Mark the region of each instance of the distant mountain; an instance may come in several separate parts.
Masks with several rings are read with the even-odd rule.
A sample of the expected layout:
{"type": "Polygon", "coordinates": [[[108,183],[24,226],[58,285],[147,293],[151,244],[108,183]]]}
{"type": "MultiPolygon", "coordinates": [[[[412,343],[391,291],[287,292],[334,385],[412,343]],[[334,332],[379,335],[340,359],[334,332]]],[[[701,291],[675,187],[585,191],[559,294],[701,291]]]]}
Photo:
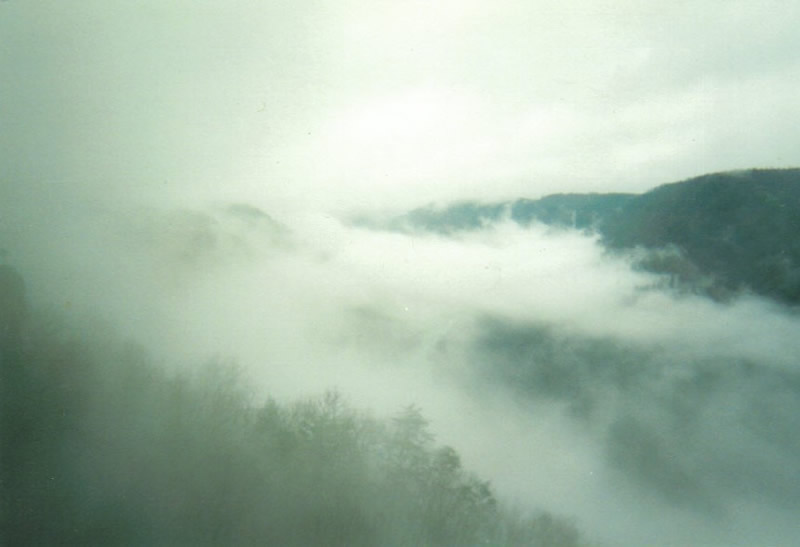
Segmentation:
{"type": "Polygon", "coordinates": [[[557,194],[534,200],[527,199],[489,204],[462,202],[444,208],[424,207],[382,223],[370,222],[371,226],[404,231],[431,231],[443,234],[479,229],[506,218],[524,226],[535,222],[598,233],[605,246],[612,250],[643,249],[638,264],[644,269],[670,275],[672,286],[705,293],[716,299],[725,299],[744,291],[751,291],[794,306],[800,302],[800,169],[755,169],[742,171],[711,174],[661,186],[643,194],[557,194]]]}
{"type": "Polygon", "coordinates": [[[547,196],[538,200],[520,199],[512,203],[509,210],[511,219],[518,223],[525,225],[535,221],[547,224],[586,230],[600,230],[605,220],[611,216],[620,212],[623,207],[637,196],[633,194],[608,193],[610,194],[558,194],[547,196]]]}
{"type": "Polygon", "coordinates": [[[748,290],[793,304],[800,304],[800,169],[785,170],[754,170],[745,172],[713,174],[678,183],[661,186],[636,198],[607,220],[601,232],[607,245],[616,248],[636,247],[657,248],[672,245],[685,254],[685,259],[701,271],[713,276],[717,286],[730,291],[748,290]]]}
{"type": "Polygon", "coordinates": [[[289,245],[291,235],[288,228],[257,207],[246,204],[234,203],[210,209],[144,210],[124,219],[120,234],[131,250],[139,250],[155,258],[160,268],[167,266],[192,271],[250,257],[289,245]]]}

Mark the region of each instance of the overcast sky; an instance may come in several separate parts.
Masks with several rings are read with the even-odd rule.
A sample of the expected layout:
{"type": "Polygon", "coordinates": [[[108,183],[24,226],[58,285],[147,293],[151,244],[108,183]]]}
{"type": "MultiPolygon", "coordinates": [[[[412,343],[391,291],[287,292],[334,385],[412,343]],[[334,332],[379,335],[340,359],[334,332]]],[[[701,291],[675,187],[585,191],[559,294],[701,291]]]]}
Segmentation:
{"type": "Polygon", "coordinates": [[[98,199],[137,195],[247,199],[275,209],[407,206],[461,198],[531,197],[558,191],[641,191],[660,183],[718,170],[800,165],[800,32],[800,3],[779,1],[700,1],[402,0],[272,1],[140,0],[4,0],[0,4],[0,172],[5,199],[20,199],[33,189],[98,199]]]}

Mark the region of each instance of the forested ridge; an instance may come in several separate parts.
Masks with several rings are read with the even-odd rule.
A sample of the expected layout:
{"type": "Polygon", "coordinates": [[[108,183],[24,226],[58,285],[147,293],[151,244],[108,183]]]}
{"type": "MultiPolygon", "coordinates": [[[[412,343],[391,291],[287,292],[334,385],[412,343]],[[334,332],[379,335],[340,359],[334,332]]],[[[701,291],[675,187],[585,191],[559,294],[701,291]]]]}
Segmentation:
{"type": "Polygon", "coordinates": [[[4,347],[2,367],[2,545],[366,545],[520,545],[567,546],[583,544],[573,524],[544,512],[524,516],[498,502],[489,484],[465,470],[455,449],[437,444],[420,409],[411,405],[384,420],[354,408],[335,391],[287,404],[268,397],[261,401],[245,387],[247,378],[232,364],[216,361],[191,371],[169,372],[136,344],[101,334],[86,335],[66,323],[33,315],[17,348],[4,347]]]}
{"type": "Polygon", "coordinates": [[[713,173],[678,182],[661,185],[645,193],[555,194],[536,199],[521,198],[513,201],[493,203],[461,202],[442,207],[428,206],[382,221],[359,219],[361,223],[395,230],[428,231],[446,235],[466,230],[477,230],[507,219],[523,226],[536,222],[563,229],[575,229],[596,233],[607,248],[616,252],[638,249],[637,265],[648,271],[669,275],[673,288],[706,294],[717,300],[727,300],[741,293],[752,292],[792,306],[800,303],[800,249],[796,236],[800,229],[800,169],[753,169],[744,171],[713,173]]]}

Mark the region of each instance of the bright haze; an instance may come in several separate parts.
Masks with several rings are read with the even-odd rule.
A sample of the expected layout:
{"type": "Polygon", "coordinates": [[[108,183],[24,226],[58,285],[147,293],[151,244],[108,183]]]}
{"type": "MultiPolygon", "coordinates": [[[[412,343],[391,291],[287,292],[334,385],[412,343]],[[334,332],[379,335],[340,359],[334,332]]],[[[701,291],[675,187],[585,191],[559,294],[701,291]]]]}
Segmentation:
{"type": "Polygon", "coordinates": [[[348,224],[351,213],[399,212],[431,203],[502,200],[564,192],[642,192],[661,184],[709,172],[800,165],[800,2],[700,1],[696,2],[443,0],[301,2],[211,1],[7,0],[0,3],[0,244],[26,279],[31,300],[39,311],[69,316],[94,334],[106,327],[143,343],[159,361],[182,367],[218,355],[240,362],[251,376],[254,390],[289,400],[336,387],[357,405],[387,414],[409,403],[421,406],[439,439],[459,450],[467,466],[493,482],[505,500],[571,517],[586,537],[610,545],[791,545],[797,538],[800,394],[796,357],[800,352],[799,319],[774,303],[748,295],[723,304],[698,295],[676,296],[659,289],[659,277],[632,269],[629,257],[608,255],[594,235],[507,223],[458,237],[378,231],[348,224]],[[582,371],[576,363],[625,359],[633,372],[621,379],[547,376],[548,387],[524,388],[492,370],[542,360],[543,343],[558,366],[582,371]]]}
{"type": "Polygon", "coordinates": [[[242,196],[286,207],[310,204],[318,208],[412,204],[456,198],[537,196],[558,191],[637,190],[707,172],[739,168],[796,166],[799,134],[796,90],[800,72],[800,38],[795,30],[800,8],[787,2],[557,2],[553,1],[329,2],[76,2],[7,0],[2,6],[2,145],[4,178],[25,186],[35,182],[91,192],[133,194],[166,190],[181,198],[185,193],[242,196]]]}

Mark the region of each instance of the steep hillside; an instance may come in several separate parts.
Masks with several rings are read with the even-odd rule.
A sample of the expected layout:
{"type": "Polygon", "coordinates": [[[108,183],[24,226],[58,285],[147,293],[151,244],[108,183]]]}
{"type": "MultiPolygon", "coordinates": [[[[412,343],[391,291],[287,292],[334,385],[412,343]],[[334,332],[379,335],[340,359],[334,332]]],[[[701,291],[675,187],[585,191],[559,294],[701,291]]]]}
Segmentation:
{"type": "Polygon", "coordinates": [[[646,249],[639,256],[638,264],[644,269],[670,275],[673,286],[703,292],[720,300],[748,290],[792,305],[800,304],[800,241],[796,236],[800,231],[800,169],[758,170],[712,174],[661,186],[643,194],[557,194],[534,200],[526,199],[493,204],[459,203],[443,208],[428,207],[418,209],[384,223],[369,223],[374,227],[411,231],[430,231],[447,234],[463,230],[476,230],[506,218],[526,227],[534,222],[565,228],[585,230],[600,234],[603,243],[611,250],[646,249]]]}
{"type": "Polygon", "coordinates": [[[437,444],[421,411],[413,405],[382,421],[352,407],[336,391],[293,403],[254,400],[245,378],[234,365],[216,361],[179,374],[156,365],[143,347],[102,332],[72,336],[78,325],[58,323],[34,314],[21,340],[0,346],[0,545],[279,545],[283,546],[486,545],[578,546],[585,544],[571,522],[541,511],[523,516],[496,500],[491,485],[463,468],[459,454],[452,448],[437,444]]]}
{"type": "Polygon", "coordinates": [[[618,211],[606,218],[601,227],[604,243],[613,248],[626,248],[636,246],[650,248],[677,247],[684,255],[686,260],[703,272],[714,277],[717,286],[730,291],[748,290],[793,304],[800,304],[800,241],[796,238],[800,230],[800,169],[785,170],[755,170],[738,173],[713,174],[677,183],[664,185],[631,200],[618,211]]]}

